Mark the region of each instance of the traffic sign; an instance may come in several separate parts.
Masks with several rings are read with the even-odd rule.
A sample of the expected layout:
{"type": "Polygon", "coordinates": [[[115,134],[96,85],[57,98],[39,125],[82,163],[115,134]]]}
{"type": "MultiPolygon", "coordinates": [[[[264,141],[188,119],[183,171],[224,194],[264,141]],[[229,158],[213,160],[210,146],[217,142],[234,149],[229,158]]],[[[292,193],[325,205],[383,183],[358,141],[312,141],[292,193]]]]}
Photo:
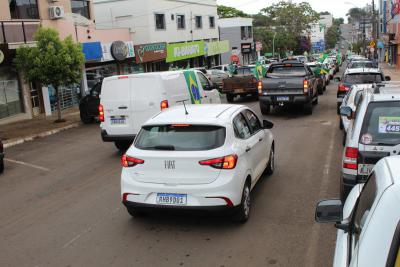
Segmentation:
{"type": "Polygon", "coordinates": [[[372,40],[369,45],[371,47],[375,47],[376,44],[374,40],[372,40]]]}

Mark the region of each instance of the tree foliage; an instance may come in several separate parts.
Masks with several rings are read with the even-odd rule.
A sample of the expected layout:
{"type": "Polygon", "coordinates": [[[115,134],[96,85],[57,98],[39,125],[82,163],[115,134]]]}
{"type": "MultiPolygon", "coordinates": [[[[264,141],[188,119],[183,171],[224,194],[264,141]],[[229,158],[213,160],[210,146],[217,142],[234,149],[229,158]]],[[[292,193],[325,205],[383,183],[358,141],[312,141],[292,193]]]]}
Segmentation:
{"type": "Polygon", "coordinates": [[[349,9],[349,10],[347,14],[349,23],[359,22],[360,21],[364,18],[368,18],[369,16],[369,14],[365,9],[361,8],[355,8],[357,7],[349,9]]]}
{"type": "MultiPolygon", "coordinates": [[[[40,28],[36,33],[34,38],[37,46],[33,47],[23,46],[17,49],[14,63],[18,69],[22,71],[29,82],[38,82],[44,85],[52,85],[56,90],[57,99],[59,96],[59,87],[69,85],[80,82],[82,75],[81,71],[84,64],[84,56],[82,52],[82,46],[78,43],[74,43],[71,37],[67,37],[64,41],[60,40],[57,30],[46,28],[40,28]]],[[[58,121],[62,120],[61,116],[60,101],[58,101],[58,121]]]]}
{"type": "Polygon", "coordinates": [[[224,18],[241,17],[249,17],[251,16],[247,14],[242,11],[235,8],[222,5],[218,5],[217,8],[217,12],[220,18],[224,18]]]}

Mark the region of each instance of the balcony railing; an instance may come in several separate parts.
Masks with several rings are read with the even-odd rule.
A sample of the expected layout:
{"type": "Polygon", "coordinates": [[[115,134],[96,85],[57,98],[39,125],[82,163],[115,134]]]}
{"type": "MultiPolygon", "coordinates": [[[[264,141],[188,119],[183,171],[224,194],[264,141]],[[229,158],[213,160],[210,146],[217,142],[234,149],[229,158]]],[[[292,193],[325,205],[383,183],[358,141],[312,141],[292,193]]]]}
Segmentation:
{"type": "Polygon", "coordinates": [[[40,25],[40,20],[10,20],[8,21],[0,21],[0,43],[16,44],[21,43],[26,43],[33,42],[35,33],[38,29],[40,25]]]}

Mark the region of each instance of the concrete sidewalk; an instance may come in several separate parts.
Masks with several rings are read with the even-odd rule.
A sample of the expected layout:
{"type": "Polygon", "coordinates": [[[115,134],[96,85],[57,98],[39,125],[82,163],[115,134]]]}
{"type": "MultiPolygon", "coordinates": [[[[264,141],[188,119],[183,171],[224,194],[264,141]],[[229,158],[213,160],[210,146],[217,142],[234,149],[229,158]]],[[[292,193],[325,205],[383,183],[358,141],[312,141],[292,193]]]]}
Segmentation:
{"type": "Polygon", "coordinates": [[[42,113],[40,116],[33,119],[16,122],[0,126],[0,139],[2,139],[5,147],[8,147],[26,142],[41,137],[47,136],[68,129],[77,127],[81,125],[79,112],[79,108],[75,107],[63,111],[63,118],[67,121],[62,123],[53,123],[57,119],[57,115],[46,117],[42,113]]]}
{"type": "Polygon", "coordinates": [[[394,66],[392,66],[386,63],[380,63],[379,65],[380,67],[383,71],[386,76],[390,76],[392,81],[400,81],[400,70],[398,69],[394,66]]]}

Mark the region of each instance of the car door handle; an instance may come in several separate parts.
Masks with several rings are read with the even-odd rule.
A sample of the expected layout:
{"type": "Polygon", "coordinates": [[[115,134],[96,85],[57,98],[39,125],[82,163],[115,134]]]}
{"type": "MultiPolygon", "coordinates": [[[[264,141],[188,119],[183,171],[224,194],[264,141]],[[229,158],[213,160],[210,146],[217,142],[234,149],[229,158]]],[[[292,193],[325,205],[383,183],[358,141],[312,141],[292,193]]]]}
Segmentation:
{"type": "Polygon", "coordinates": [[[127,109],[127,106],[119,106],[121,107],[117,107],[120,109],[127,109]]]}
{"type": "Polygon", "coordinates": [[[245,151],[247,152],[251,151],[252,148],[251,147],[247,147],[245,151]]]}
{"type": "Polygon", "coordinates": [[[208,98],[207,94],[206,96],[205,94],[204,98],[208,98]]]}
{"type": "Polygon", "coordinates": [[[263,138],[259,138],[259,142],[262,142],[263,140],[263,138]]]}

